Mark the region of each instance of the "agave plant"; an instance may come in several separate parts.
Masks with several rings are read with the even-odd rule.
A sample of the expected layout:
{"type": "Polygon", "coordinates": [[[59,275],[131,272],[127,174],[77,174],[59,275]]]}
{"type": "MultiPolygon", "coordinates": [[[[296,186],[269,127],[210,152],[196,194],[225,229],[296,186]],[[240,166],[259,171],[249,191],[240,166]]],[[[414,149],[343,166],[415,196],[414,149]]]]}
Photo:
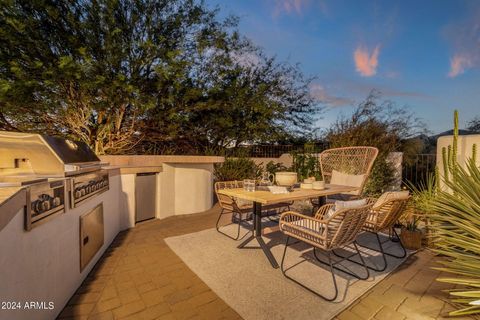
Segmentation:
{"type": "MultiPolygon", "coordinates": [[[[415,214],[409,218],[414,220],[409,222],[413,222],[416,227],[416,223],[421,219],[426,223],[427,244],[429,246],[431,246],[432,231],[430,226],[431,224],[429,217],[433,210],[432,204],[437,195],[438,189],[437,179],[438,179],[437,175],[432,173],[428,173],[425,180],[421,180],[419,184],[416,185],[409,181],[406,182],[406,186],[411,191],[413,203],[413,207],[415,214]]],[[[407,230],[408,228],[408,222],[407,224],[407,230]]]]}
{"type": "Polygon", "coordinates": [[[450,312],[450,315],[471,315],[480,313],[480,170],[477,166],[474,159],[467,161],[465,169],[460,166],[456,166],[455,170],[451,170],[451,179],[443,179],[450,191],[439,191],[431,204],[434,213],[429,215],[432,222],[435,238],[435,246],[434,251],[447,257],[448,259],[440,262],[443,266],[436,269],[452,274],[452,277],[442,278],[436,280],[460,285],[460,288],[449,291],[453,302],[461,306],[459,310],[450,312]]]}

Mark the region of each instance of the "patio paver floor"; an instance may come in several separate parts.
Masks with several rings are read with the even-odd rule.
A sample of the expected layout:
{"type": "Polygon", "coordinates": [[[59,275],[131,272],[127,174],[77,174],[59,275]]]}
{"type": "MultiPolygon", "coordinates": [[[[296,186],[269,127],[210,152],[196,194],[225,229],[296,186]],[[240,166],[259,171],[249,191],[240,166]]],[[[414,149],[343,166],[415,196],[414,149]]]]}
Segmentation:
{"type": "MultiPolygon", "coordinates": [[[[60,319],[242,319],[239,315],[220,298],[172,252],[163,240],[168,237],[195,232],[213,227],[220,209],[216,206],[207,212],[141,223],[134,228],[119,234],[60,314],[60,319]]],[[[435,256],[428,250],[423,250],[411,257],[399,268],[364,295],[348,308],[337,316],[337,320],[356,319],[386,319],[390,320],[403,319],[442,319],[452,307],[444,302],[446,295],[442,291],[450,285],[434,281],[441,273],[430,268],[434,263],[435,256]]]]}

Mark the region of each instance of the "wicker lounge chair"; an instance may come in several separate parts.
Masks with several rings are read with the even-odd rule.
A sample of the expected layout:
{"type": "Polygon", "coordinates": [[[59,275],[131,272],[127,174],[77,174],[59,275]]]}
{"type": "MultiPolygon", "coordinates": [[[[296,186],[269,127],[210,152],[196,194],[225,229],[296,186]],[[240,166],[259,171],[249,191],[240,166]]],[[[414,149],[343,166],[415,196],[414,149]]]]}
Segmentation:
{"type": "Polygon", "coordinates": [[[329,204],[321,207],[314,217],[307,216],[294,212],[286,212],[282,214],[279,223],[280,229],[287,237],[281,264],[281,268],[283,275],[316,295],[328,301],[332,301],[336,299],[338,295],[338,290],[334,270],[335,269],[348,274],[358,279],[364,280],[369,278],[369,271],[365,263],[356,243],[356,239],[366,220],[372,204],[368,203],[362,207],[341,209],[328,216],[328,212],[335,205],[329,204]],[[320,262],[328,265],[331,273],[335,292],[332,297],[328,297],[306,286],[298,281],[287,275],[286,271],[291,268],[285,269],[284,263],[287,250],[289,243],[291,237],[312,246],[315,258],[320,262]],[[336,264],[356,255],[358,255],[365,269],[366,276],[362,276],[337,267],[336,264]],[[332,262],[332,253],[336,249],[348,246],[352,244],[356,252],[340,261],[332,262]],[[318,249],[322,250],[327,253],[328,263],[318,258],[316,251],[318,249]]]}
{"type": "MultiPolygon", "coordinates": [[[[319,154],[319,161],[321,170],[325,183],[333,183],[332,178],[338,173],[346,177],[346,181],[341,184],[358,186],[360,190],[336,196],[342,200],[348,200],[354,198],[358,198],[362,193],[369,176],[375,160],[378,154],[378,149],[374,147],[362,146],[356,147],[348,147],[328,149],[319,154]],[[350,184],[347,177],[353,177],[356,181],[350,184]]],[[[321,205],[317,199],[312,199],[311,202],[314,207],[314,211],[321,205]]]]}
{"type": "Polygon", "coordinates": [[[367,265],[368,268],[375,271],[383,271],[386,269],[387,265],[386,255],[400,259],[406,257],[406,251],[399,237],[394,228],[394,225],[399,219],[406,208],[410,198],[408,195],[407,197],[394,199],[388,199],[378,204],[374,204],[370,211],[364,226],[363,231],[375,234],[378,244],[378,248],[374,248],[359,244],[362,247],[381,253],[383,260],[383,267],[377,268],[367,265]],[[402,251],[402,254],[396,255],[385,251],[382,244],[393,240],[397,240],[394,242],[398,243],[402,251]],[[380,240],[379,233],[383,231],[388,231],[391,236],[386,240],[382,241],[380,240]]]}
{"type": "MultiPolygon", "coordinates": [[[[221,210],[216,223],[216,230],[220,233],[234,240],[240,239],[240,231],[242,222],[249,220],[253,212],[253,205],[251,202],[239,201],[232,197],[219,193],[217,190],[235,188],[243,188],[243,181],[224,181],[215,183],[215,192],[218,199],[221,210]],[[221,230],[221,228],[232,224],[234,223],[238,223],[236,236],[229,235],[221,230]],[[231,213],[232,217],[231,223],[221,226],[220,225],[221,216],[231,213]]],[[[283,202],[264,206],[263,205],[262,210],[263,212],[275,210],[275,216],[279,210],[284,209],[289,210],[290,203],[283,202]]]]}

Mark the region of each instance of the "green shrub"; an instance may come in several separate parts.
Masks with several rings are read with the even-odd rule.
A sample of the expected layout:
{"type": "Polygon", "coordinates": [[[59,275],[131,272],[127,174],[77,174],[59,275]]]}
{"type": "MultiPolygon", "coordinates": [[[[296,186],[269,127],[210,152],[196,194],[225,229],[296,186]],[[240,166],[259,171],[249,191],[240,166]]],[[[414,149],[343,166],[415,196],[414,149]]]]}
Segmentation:
{"type": "Polygon", "coordinates": [[[270,174],[274,174],[277,172],[283,171],[287,171],[288,169],[286,166],[281,163],[277,163],[273,161],[271,161],[267,163],[265,168],[268,173],[270,174]]]}
{"type": "Polygon", "coordinates": [[[365,195],[373,196],[377,196],[384,192],[395,180],[395,170],[391,164],[386,161],[385,157],[380,157],[376,159],[372,171],[366,184],[364,190],[365,195]]]}
{"type": "Polygon", "coordinates": [[[316,176],[320,171],[320,167],[318,157],[316,154],[307,153],[303,153],[293,152],[291,154],[293,159],[293,163],[291,171],[297,172],[299,181],[304,181],[302,180],[311,176],[316,176]]]}
{"type": "Polygon", "coordinates": [[[215,165],[214,170],[215,180],[218,181],[243,180],[244,179],[255,179],[261,176],[262,169],[261,165],[257,165],[254,161],[248,158],[226,158],[224,163],[215,165]]]}
{"type": "Polygon", "coordinates": [[[452,301],[460,309],[449,312],[449,316],[464,316],[480,314],[480,218],[480,170],[474,162],[469,160],[466,170],[459,166],[451,172],[451,179],[443,182],[452,191],[439,191],[432,205],[434,212],[429,215],[434,233],[434,251],[447,257],[446,260],[439,261],[442,266],[435,269],[451,274],[449,276],[440,278],[436,280],[456,285],[455,289],[449,290],[452,301]]]}

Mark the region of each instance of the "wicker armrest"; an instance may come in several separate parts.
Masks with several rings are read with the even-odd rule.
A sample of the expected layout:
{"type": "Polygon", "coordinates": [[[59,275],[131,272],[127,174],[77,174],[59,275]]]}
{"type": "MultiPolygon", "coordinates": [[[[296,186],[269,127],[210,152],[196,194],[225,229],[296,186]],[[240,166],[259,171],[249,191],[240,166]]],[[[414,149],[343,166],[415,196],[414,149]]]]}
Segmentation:
{"type": "Polygon", "coordinates": [[[371,209],[367,221],[373,224],[377,230],[386,229],[392,227],[402,215],[404,212],[411,197],[409,197],[405,199],[394,199],[388,200],[376,207],[371,209]]]}
{"type": "Polygon", "coordinates": [[[329,203],[331,204],[326,204],[319,208],[315,214],[314,218],[315,217],[317,219],[324,219],[325,214],[336,205],[333,203],[329,203]]]}
{"type": "Polygon", "coordinates": [[[306,238],[311,239],[318,239],[318,241],[324,241],[326,232],[325,231],[327,227],[327,221],[318,219],[295,212],[289,211],[282,214],[279,221],[279,226],[281,231],[286,234],[302,240],[306,238]]]}

